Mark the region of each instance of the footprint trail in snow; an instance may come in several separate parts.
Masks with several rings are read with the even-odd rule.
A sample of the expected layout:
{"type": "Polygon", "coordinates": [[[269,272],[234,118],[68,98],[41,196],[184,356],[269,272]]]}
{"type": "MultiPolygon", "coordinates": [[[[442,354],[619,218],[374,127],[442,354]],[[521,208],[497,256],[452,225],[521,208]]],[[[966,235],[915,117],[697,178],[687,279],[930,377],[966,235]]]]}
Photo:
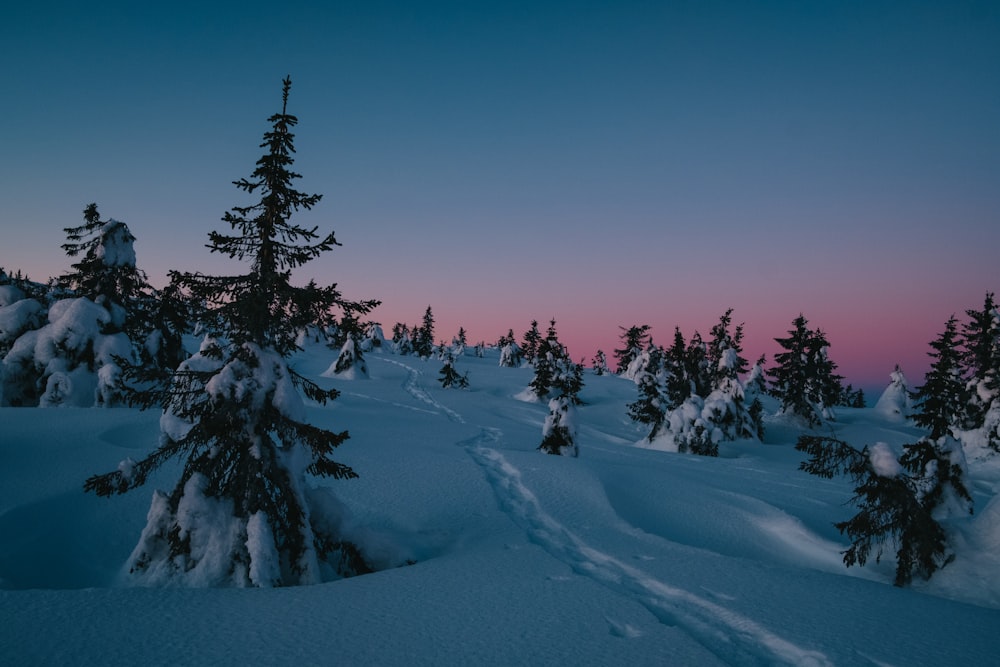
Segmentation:
{"type": "Polygon", "coordinates": [[[509,463],[500,452],[488,446],[501,440],[502,431],[488,427],[477,436],[459,443],[482,468],[498,499],[501,509],[526,531],[530,539],[554,557],[570,566],[572,570],[642,604],[662,623],[682,628],[709,650],[727,663],[736,665],[783,664],[800,667],[833,665],[823,653],[801,647],[777,635],[750,618],[682,589],[663,583],[642,571],[590,546],[544,511],[534,494],[522,483],[520,471],[509,463]]]}
{"type": "MultiPolygon", "coordinates": [[[[499,442],[502,436],[501,429],[486,427],[477,435],[458,443],[484,471],[503,511],[528,534],[529,539],[576,572],[636,601],[645,607],[663,624],[682,628],[707,649],[729,664],[740,665],[780,664],[800,667],[826,667],[833,664],[824,654],[801,647],[777,635],[750,618],[685,590],[666,584],[640,570],[588,545],[544,510],[536,497],[522,482],[520,471],[491,446],[499,442]]],[[[436,401],[420,386],[421,371],[401,362],[383,359],[405,369],[408,373],[402,387],[412,397],[442,413],[453,423],[466,423],[460,414],[436,401]]]]}

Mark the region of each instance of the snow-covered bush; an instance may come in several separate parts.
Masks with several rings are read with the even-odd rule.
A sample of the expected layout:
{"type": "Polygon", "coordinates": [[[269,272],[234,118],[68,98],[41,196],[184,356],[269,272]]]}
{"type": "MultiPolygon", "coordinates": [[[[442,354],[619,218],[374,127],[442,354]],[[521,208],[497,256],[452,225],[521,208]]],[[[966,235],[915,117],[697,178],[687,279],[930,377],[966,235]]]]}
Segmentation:
{"type": "Polygon", "coordinates": [[[890,383],[883,392],[876,404],[874,409],[888,419],[897,421],[908,419],[913,414],[912,391],[900,367],[896,365],[890,376],[890,383]]]}

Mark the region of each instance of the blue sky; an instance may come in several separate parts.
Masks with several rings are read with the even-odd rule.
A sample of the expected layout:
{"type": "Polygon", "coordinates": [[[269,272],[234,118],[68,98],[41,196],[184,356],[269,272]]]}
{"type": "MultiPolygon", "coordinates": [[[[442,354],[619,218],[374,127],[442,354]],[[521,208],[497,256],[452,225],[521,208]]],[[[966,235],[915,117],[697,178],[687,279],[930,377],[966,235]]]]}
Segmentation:
{"type": "Polygon", "coordinates": [[[83,207],[96,200],[103,215],[126,221],[136,236],[138,261],[155,283],[169,270],[233,271],[202,246],[227,209],[248,203],[230,182],[251,174],[268,116],[280,109],[280,80],[289,73],[294,81],[288,110],[300,117],[296,140],[300,189],[325,195],[319,206],[298,221],[335,230],[344,247],[306,267],[302,277],[338,283],[348,297],[383,299],[374,316],[388,328],[396,321],[416,322],[432,304],[442,338],[465,326],[472,338],[489,340],[554,316],[572,355],[589,359],[599,346],[610,354],[622,325],[652,324],[654,338],[667,343],[675,325],[705,333],[728,307],[747,328],[747,356],[770,353],[799,311],[827,333],[842,371],[852,382],[882,384],[897,362],[914,382],[922,379],[928,346],[951,314],[981,305],[984,293],[1000,285],[1000,5],[994,2],[471,2],[389,3],[309,3],[35,3],[4,9],[0,35],[3,143],[0,265],[42,279],[67,270],[63,228],[81,223],[83,207]]]}

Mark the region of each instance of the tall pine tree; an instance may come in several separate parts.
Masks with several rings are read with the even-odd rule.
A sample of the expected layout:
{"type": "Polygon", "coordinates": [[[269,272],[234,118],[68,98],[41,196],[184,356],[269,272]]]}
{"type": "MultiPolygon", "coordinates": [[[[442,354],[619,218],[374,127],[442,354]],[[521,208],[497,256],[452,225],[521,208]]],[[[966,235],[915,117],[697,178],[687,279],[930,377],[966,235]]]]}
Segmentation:
{"type": "Polygon", "coordinates": [[[282,111],[272,116],[261,147],[266,149],[251,177],[233,183],[247,194],[259,193],[259,201],[224,214],[233,234],[209,233],[211,251],[251,263],[249,273],[238,275],[173,274],[174,281],[195,301],[204,304],[217,340],[207,339],[200,352],[177,368],[170,387],[148,398],[163,405],[161,447],[139,462],[124,461],[115,472],[89,477],[84,488],[104,496],[125,492],[144,484],[151,473],[172,457],[185,459],[180,479],[171,494],[155,491],[146,527],[129,561],[130,572],[141,582],[157,585],[275,586],[316,583],[332,575],[366,571],[369,567],[355,546],[341,536],[335,498],[324,489],[309,488],[306,475],[349,478],[358,476],[351,468],[332,459],[333,450],[348,438],[347,432],[336,433],[305,423],[305,406],[298,390],[319,403],[334,399],[338,392],[322,389],[287,366],[300,330],[333,312],[366,313],[379,302],[348,302],[335,287],[292,286],[291,271],[339,245],[332,233],[320,238],[316,231],[289,222],[293,212],[311,209],[322,196],[299,193],[291,184],[301,176],[291,170],[296,117],[286,112],[291,79],[283,80],[282,111]]]}

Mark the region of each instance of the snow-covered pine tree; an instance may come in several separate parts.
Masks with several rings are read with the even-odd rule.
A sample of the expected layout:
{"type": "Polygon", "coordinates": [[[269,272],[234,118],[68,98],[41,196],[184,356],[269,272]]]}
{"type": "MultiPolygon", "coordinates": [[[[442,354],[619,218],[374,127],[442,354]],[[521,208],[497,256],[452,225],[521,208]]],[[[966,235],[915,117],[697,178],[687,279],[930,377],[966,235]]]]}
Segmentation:
{"type": "Polygon", "coordinates": [[[836,366],[828,356],[829,345],[824,334],[819,330],[813,331],[807,327],[808,321],[801,313],[792,323],[793,327],[785,338],[774,338],[784,351],[776,354],[774,358],[776,366],[766,372],[772,378],[771,393],[781,401],[781,413],[800,415],[810,426],[817,426],[827,419],[833,419],[832,406],[836,405],[842,392],[840,376],[834,373],[836,366]]]}
{"type": "Polygon", "coordinates": [[[422,358],[429,359],[434,353],[434,319],[431,307],[429,304],[424,314],[422,323],[419,328],[414,328],[413,347],[413,353],[422,358]]]}
{"type": "Polygon", "coordinates": [[[402,323],[396,323],[393,328],[392,344],[394,353],[405,356],[413,353],[413,345],[410,327],[402,323]]]}
{"type": "Polygon", "coordinates": [[[919,427],[930,429],[930,438],[937,440],[952,433],[952,428],[958,426],[964,415],[967,401],[965,381],[962,376],[960,352],[958,346],[957,319],[953,316],[946,322],[944,331],[930,344],[933,350],[927,354],[934,360],[925,376],[924,383],[911,394],[915,404],[913,420],[919,427]]]}
{"type": "Polygon", "coordinates": [[[582,372],[583,366],[572,361],[565,347],[558,341],[554,318],[550,323],[546,337],[540,343],[535,362],[536,375],[531,387],[539,398],[549,397],[548,405],[549,413],[543,425],[542,435],[543,439],[538,449],[549,454],[575,457],[578,455],[576,413],[576,406],[582,403],[578,395],[583,386],[582,372]],[[545,385],[540,379],[539,368],[548,379],[545,385]]]}
{"type": "Polygon", "coordinates": [[[609,373],[610,371],[605,353],[599,348],[592,360],[591,364],[595,375],[601,376],[609,373]]]}
{"type": "Polygon", "coordinates": [[[529,364],[534,364],[542,339],[537,320],[532,320],[529,330],[523,336],[521,347],[521,355],[523,360],[529,364]]]}
{"type": "Polygon", "coordinates": [[[744,398],[748,406],[747,410],[756,429],[756,435],[759,440],[763,440],[764,434],[762,397],[767,394],[764,366],[766,362],[765,354],[761,356],[750,370],[744,383],[744,398]]]}
{"type": "Polygon", "coordinates": [[[460,356],[464,354],[465,349],[467,346],[467,334],[463,327],[460,326],[459,330],[455,337],[453,337],[451,348],[451,352],[456,356],[460,356]]]}
{"type": "Polygon", "coordinates": [[[574,457],[578,456],[579,450],[576,441],[577,434],[576,411],[574,401],[568,396],[562,395],[550,399],[548,403],[549,413],[544,423],[542,432],[543,438],[538,449],[548,454],[574,457]]]}
{"type": "MultiPolygon", "coordinates": [[[[22,287],[18,280],[12,279],[0,268],[0,361],[5,357],[17,339],[27,332],[42,327],[45,321],[46,308],[43,300],[29,296],[29,292],[22,287]]],[[[0,365],[0,378],[3,374],[3,367],[0,365]]]]}
{"type": "Polygon", "coordinates": [[[627,405],[627,413],[632,420],[648,426],[650,430],[646,437],[647,442],[657,437],[666,420],[669,401],[664,395],[665,377],[663,362],[663,353],[658,349],[654,349],[649,352],[649,359],[643,370],[636,379],[638,390],[638,397],[636,401],[627,405]]]}
{"type": "Polygon", "coordinates": [[[665,393],[667,400],[666,410],[670,411],[677,408],[694,392],[694,386],[688,374],[687,353],[687,343],[679,327],[675,327],[674,339],[672,345],[664,351],[664,369],[666,377],[665,393]]]}
{"type": "Polygon", "coordinates": [[[113,220],[101,221],[96,204],[90,204],[84,211],[85,224],[65,229],[68,240],[62,247],[70,257],[82,256],[72,269],[52,283],[53,301],[48,307],[48,323],[39,328],[24,331],[11,346],[3,365],[3,399],[6,405],[77,406],[115,406],[124,403],[126,393],[122,366],[135,363],[150,330],[145,316],[149,298],[145,275],[135,265],[134,237],[124,223],[113,220]]]}
{"type": "Polygon", "coordinates": [[[459,373],[455,368],[455,356],[450,350],[446,352],[443,365],[439,373],[440,375],[439,380],[443,388],[467,388],[469,385],[467,374],[463,375],[459,373]]]}
{"type": "Polygon", "coordinates": [[[363,327],[363,332],[359,344],[362,352],[380,352],[384,350],[386,341],[381,326],[380,322],[368,322],[363,327]]]}
{"type": "Polygon", "coordinates": [[[910,418],[913,412],[912,399],[912,391],[903,372],[898,364],[890,374],[890,382],[876,403],[874,409],[888,420],[904,420],[910,418]]]}
{"type": "Polygon", "coordinates": [[[175,274],[174,279],[196,302],[205,303],[211,327],[221,338],[205,341],[200,352],[177,368],[171,385],[160,394],[162,435],[160,447],[141,461],[124,461],[115,472],[89,477],[84,488],[106,497],[142,486],[152,472],[174,456],[185,459],[181,477],[171,494],[155,491],[146,527],[128,563],[135,580],[149,585],[268,586],[316,583],[334,574],[362,573],[370,568],[356,547],[340,534],[338,503],[327,487],[310,488],[306,475],[350,478],[358,476],[351,468],[332,459],[333,450],[348,438],[347,432],[336,433],[305,423],[305,405],[298,389],[320,404],[337,397],[336,390],[325,390],[292,370],[285,361],[296,349],[297,334],[324,312],[368,313],[379,302],[347,302],[334,287],[292,286],[291,271],[339,245],[332,232],[323,237],[288,220],[295,211],[312,208],[321,198],[296,191],[291,183],[300,176],[291,171],[295,117],[286,112],[291,79],[283,80],[282,111],[270,117],[262,146],[267,149],[250,178],[233,182],[242,191],[261,194],[257,203],[233,209],[224,216],[234,235],[210,232],[210,250],[252,264],[249,273],[235,276],[175,274]]]}
{"type": "Polygon", "coordinates": [[[964,459],[960,444],[948,435],[936,440],[925,438],[913,444],[904,445],[900,455],[884,442],[858,450],[842,440],[822,436],[806,435],[799,438],[795,448],[809,455],[809,460],[800,463],[800,469],[827,479],[839,474],[850,477],[855,486],[852,502],[860,510],[853,518],[834,525],[851,539],[852,545],[844,554],[844,564],[864,566],[873,550],[878,563],[887,547],[897,547],[895,583],[898,587],[910,583],[915,574],[925,579],[955,558],[948,550],[947,536],[939,521],[945,517],[972,513],[972,499],[963,483],[964,459]]]}
{"type": "Polygon", "coordinates": [[[321,375],[325,377],[338,377],[344,379],[365,379],[369,377],[368,368],[362,349],[356,338],[358,333],[351,331],[347,336],[334,363],[321,375]]]}
{"type": "Polygon", "coordinates": [[[619,325],[621,332],[620,337],[622,348],[613,350],[613,355],[617,361],[616,373],[620,375],[624,373],[636,357],[649,347],[650,339],[650,325],[635,325],[628,328],[619,325]]]}
{"type": "Polygon", "coordinates": [[[994,301],[994,296],[991,292],[986,294],[982,310],[967,310],[968,321],[962,330],[963,363],[966,380],[966,393],[967,399],[963,426],[966,433],[962,436],[975,448],[985,448],[994,452],[1000,451],[1000,379],[1000,313],[994,301]]]}
{"type": "Polygon", "coordinates": [[[703,397],[707,395],[711,390],[714,374],[711,370],[707,347],[698,331],[695,331],[685,351],[684,361],[685,367],[685,375],[690,382],[691,394],[703,397]]]}
{"type": "Polygon", "coordinates": [[[711,380],[710,392],[705,397],[705,406],[702,412],[702,418],[712,425],[712,429],[718,439],[728,441],[747,438],[754,439],[763,431],[762,421],[751,414],[745,400],[745,390],[739,376],[747,373],[749,363],[742,355],[743,324],[738,325],[730,333],[732,309],[728,309],[720,318],[720,322],[712,328],[712,337],[707,346],[708,375],[711,380]]]}

